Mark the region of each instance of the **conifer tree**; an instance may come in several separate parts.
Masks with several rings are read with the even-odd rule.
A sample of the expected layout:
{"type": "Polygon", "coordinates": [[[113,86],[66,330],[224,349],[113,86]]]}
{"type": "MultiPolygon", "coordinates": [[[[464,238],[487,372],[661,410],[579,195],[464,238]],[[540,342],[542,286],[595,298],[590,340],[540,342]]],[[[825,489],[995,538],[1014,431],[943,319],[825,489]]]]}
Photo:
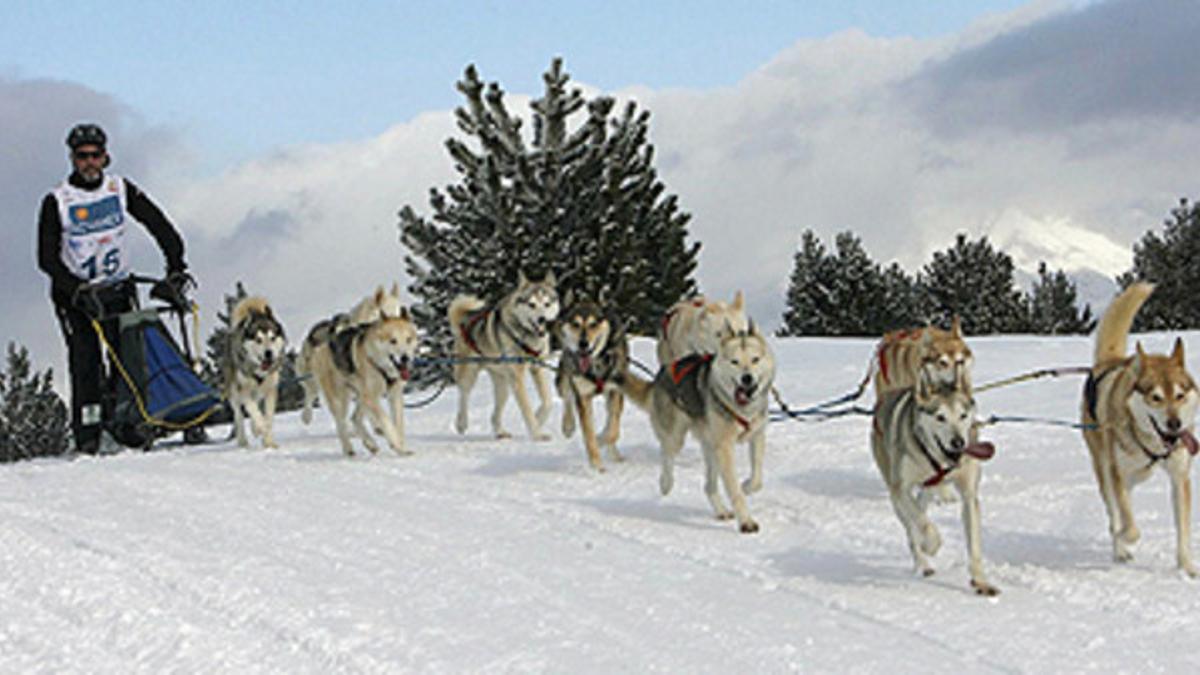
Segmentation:
{"type": "Polygon", "coordinates": [[[1150,281],[1156,288],[1135,317],[1134,331],[1200,328],[1200,308],[1195,299],[1197,290],[1200,286],[1200,204],[1191,204],[1185,197],[1176,208],[1172,209],[1170,218],[1164,221],[1162,234],[1148,231],[1134,247],[1133,268],[1117,279],[1123,289],[1135,281],[1150,281]]]}
{"type": "Polygon", "coordinates": [[[968,241],[965,234],[959,233],[952,248],[934,254],[932,261],[923,268],[923,283],[929,297],[931,320],[947,327],[953,314],[961,317],[964,331],[969,334],[1008,333],[1028,330],[1028,313],[1025,296],[1015,287],[1013,262],[1010,256],[993,248],[986,236],[977,241],[968,241]]]}
{"type": "Polygon", "coordinates": [[[777,333],[780,337],[811,335],[829,335],[831,328],[828,322],[829,315],[834,308],[828,286],[832,283],[831,265],[825,248],[813,230],[805,230],[801,237],[801,243],[793,258],[793,268],[790,276],[782,324],[777,333]]]}
{"type": "Polygon", "coordinates": [[[1030,331],[1039,334],[1087,334],[1094,327],[1095,321],[1092,316],[1090,306],[1085,306],[1081,312],[1077,305],[1077,293],[1075,285],[1062,270],[1050,274],[1045,262],[1040,262],[1038,269],[1039,279],[1033,286],[1029,294],[1028,304],[1030,313],[1029,324],[1030,331]]]}
{"type": "Polygon", "coordinates": [[[26,348],[10,342],[7,351],[7,367],[0,372],[0,462],[8,462],[37,457],[64,454],[69,448],[69,412],[62,398],[52,388],[52,368],[39,373],[34,371],[26,348]]]}
{"type": "MultiPolygon", "coordinates": [[[[700,244],[686,242],[689,215],[680,211],[676,196],[668,195],[653,166],[654,150],[648,142],[649,114],[630,102],[620,115],[613,115],[614,99],[601,96],[586,102],[579,89],[568,89],[569,78],[556,58],[544,76],[544,95],[531,102],[532,137],[523,134],[522,119],[509,112],[498,83],[485,85],[471,65],[457,85],[466,103],[456,110],[457,122],[466,139],[452,138],[445,143],[461,181],[430,193],[430,216],[422,216],[407,204],[400,212],[400,241],[409,250],[404,259],[414,298],[413,314],[426,336],[426,347],[435,354],[448,354],[452,342],[445,313],[452,298],[467,292],[493,304],[514,287],[519,270],[536,279],[553,270],[562,295],[603,299],[620,308],[635,332],[650,333],[665,310],[676,301],[697,291],[693,276],[700,244]]],[[[445,378],[446,368],[433,375],[445,378]]]]}

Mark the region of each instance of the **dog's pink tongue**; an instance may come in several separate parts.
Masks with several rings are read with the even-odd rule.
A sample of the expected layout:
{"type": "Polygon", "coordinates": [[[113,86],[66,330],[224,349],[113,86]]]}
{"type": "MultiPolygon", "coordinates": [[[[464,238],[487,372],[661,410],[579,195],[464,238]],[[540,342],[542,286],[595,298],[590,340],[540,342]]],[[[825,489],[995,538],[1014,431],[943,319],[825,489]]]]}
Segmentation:
{"type": "Polygon", "coordinates": [[[1180,434],[1180,438],[1184,443],[1191,455],[1196,455],[1200,450],[1200,445],[1190,431],[1185,430],[1180,434]]]}
{"type": "Polygon", "coordinates": [[[995,452],[995,447],[991,442],[981,441],[968,445],[964,450],[965,453],[980,460],[987,460],[993,457],[995,452]]]}
{"type": "Polygon", "coordinates": [[[591,360],[590,355],[585,354],[580,356],[580,367],[582,371],[587,372],[591,370],[591,360]]]}

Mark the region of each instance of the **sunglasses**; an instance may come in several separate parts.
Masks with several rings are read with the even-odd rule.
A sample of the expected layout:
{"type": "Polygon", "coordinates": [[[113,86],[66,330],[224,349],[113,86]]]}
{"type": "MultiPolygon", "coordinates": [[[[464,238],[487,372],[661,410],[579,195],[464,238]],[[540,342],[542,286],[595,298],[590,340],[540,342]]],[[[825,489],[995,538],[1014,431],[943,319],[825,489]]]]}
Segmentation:
{"type": "Polygon", "coordinates": [[[78,151],[74,152],[74,157],[81,160],[92,159],[99,159],[105,156],[106,152],[101,150],[102,151],[78,151]]]}

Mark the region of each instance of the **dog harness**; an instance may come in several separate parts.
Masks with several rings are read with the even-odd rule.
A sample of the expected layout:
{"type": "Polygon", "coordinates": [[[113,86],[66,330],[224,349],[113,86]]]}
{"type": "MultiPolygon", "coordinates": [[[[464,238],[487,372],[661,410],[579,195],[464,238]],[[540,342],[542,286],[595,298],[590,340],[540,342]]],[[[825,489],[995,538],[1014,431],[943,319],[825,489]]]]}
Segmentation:
{"type": "Polygon", "coordinates": [[[610,382],[619,385],[624,381],[622,370],[610,348],[613,343],[610,337],[610,342],[592,362],[587,369],[582,368],[580,363],[581,357],[578,352],[567,349],[563,349],[563,359],[572,366],[578,376],[582,377],[592,383],[598,391],[603,391],[606,384],[610,382]],[[601,366],[598,370],[597,363],[601,366]]]}
{"type": "MultiPolygon", "coordinates": [[[[713,354],[693,354],[675,361],[660,369],[656,376],[654,384],[665,389],[671,398],[689,417],[696,418],[704,417],[705,412],[705,404],[700,385],[706,378],[715,357],[713,354]]],[[[718,398],[716,398],[722,409],[734,419],[746,431],[750,431],[752,423],[718,398]]]]}
{"type": "MultiPolygon", "coordinates": [[[[467,346],[478,355],[485,356],[474,337],[473,334],[477,325],[490,315],[496,314],[495,310],[487,307],[470,314],[465,322],[460,325],[460,334],[467,346]]],[[[537,358],[542,356],[541,351],[531,348],[518,337],[512,331],[497,314],[495,324],[500,326],[526,355],[537,358]]]]}

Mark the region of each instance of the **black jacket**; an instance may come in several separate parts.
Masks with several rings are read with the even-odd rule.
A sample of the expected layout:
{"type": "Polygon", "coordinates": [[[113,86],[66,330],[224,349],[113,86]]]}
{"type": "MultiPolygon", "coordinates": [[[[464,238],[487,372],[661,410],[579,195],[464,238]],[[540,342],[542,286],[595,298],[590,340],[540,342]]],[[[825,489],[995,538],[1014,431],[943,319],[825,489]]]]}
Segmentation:
{"type": "MultiPolygon", "coordinates": [[[[38,221],[38,266],[51,280],[51,296],[55,303],[69,306],[76,288],[85,281],[73,275],[61,260],[62,227],[57,200],[52,191],[43,198],[38,221]]],[[[128,212],[146,228],[156,241],[166,260],[168,271],[181,271],[185,269],[183,240],[165,215],[131,180],[124,179],[126,187],[128,212]]],[[[87,190],[97,190],[103,183],[104,177],[94,183],[87,183],[75,172],[67,180],[72,186],[87,190]]]]}

